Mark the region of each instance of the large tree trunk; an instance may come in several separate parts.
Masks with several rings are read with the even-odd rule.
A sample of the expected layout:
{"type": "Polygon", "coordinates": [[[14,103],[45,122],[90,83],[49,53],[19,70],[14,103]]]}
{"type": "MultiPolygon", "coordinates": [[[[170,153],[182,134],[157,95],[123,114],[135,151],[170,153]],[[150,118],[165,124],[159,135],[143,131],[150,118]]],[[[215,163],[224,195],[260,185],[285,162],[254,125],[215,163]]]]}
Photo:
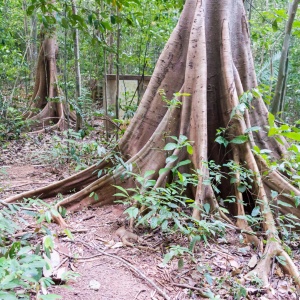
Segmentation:
{"type": "MultiPolygon", "coordinates": [[[[33,122],[33,128],[42,128],[41,130],[58,129],[62,130],[65,129],[65,115],[67,111],[63,95],[59,88],[57,78],[57,59],[58,47],[55,35],[53,32],[45,37],[41,45],[36,70],[36,75],[34,89],[32,99],[30,106],[30,111],[25,116],[33,122]],[[39,109],[38,113],[34,112],[39,109]]],[[[74,112],[71,112],[69,117],[74,120],[76,120],[76,116],[74,112]]]]}
{"type": "MultiPolygon", "coordinates": [[[[218,210],[218,203],[212,187],[204,184],[204,180],[210,175],[205,161],[213,160],[220,165],[230,160],[251,170],[254,178],[250,192],[253,206],[259,206],[264,220],[263,228],[268,240],[263,257],[257,268],[267,285],[271,258],[278,255],[285,256],[288,270],[299,285],[298,271],[288,256],[283,250],[277,232],[274,219],[270,209],[270,190],[279,191],[279,199],[294,205],[293,197],[286,196],[291,192],[299,196],[300,192],[295,188],[278,172],[269,170],[263,158],[253,153],[252,148],[256,145],[262,149],[270,149],[276,159],[285,154],[285,148],[274,139],[268,137],[266,130],[268,111],[262,99],[255,99],[244,114],[237,110],[234,117],[229,117],[239,104],[239,96],[257,86],[250,46],[248,26],[242,1],[222,0],[187,0],[179,21],[164,49],[155,68],[153,75],[135,116],[119,144],[119,150],[127,165],[131,164],[134,172],[143,174],[148,170],[155,170],[156,187],[165,183],[169,173],[158,175],[158,170],[164,167],[173,168],[172,162],[165,165],[166,153],[162,149],[169,140],[168,136],[186,135],[193,143],[194,151],[191,156],[183,149],[173,152],[182,159],[189,157],[192,162],[190,170],[199,169],[198,188],[191,191],[199,207],[208,201],[212,210],[218,210]],[[230,141],[233,137],[243,135],[252,126],[260,126],[260,131],[249,134],[249,139],[241,144],[230,143],[227,148],[215,142],[217,128],[226,128],[226,138],[230,141]],[[185,94],[180,97],[181,107],[167,107],[158,91],[163,89],[168,99],[172,98],[174,93],[180,91],[185,94]]],[[[95,166],[69,178],[44,188],[11,197],[6,201],[11,202],[25,198],[37,196],[47,197],[58,192],[66,192],[74,189],[81,190],[60,202],[57,206],[63,206],[70,210],[77,210],[87,206],[97,206],[113,203],[116,190],[113,185],[132,186],[134,182],[129,178],[125,183],[121,177],[125,170],[123,166],[117,167],[113,173],[109,173],[97,179],[95,170],[107,167],[104,161],[101,166],[95,166]],[[90,196],[92,191],[98,195],[98,200],[90,196]]],[[[242,199],[248,196],[238,191],[240,174],[236,172],[236,183],[232,185],[226,181],[221,184],[221,198],[231,195],[236,196],[236,204],[231,208],[232,214],[245,214],[242,199]]],[[[236,223],[240,228],[250,230],[246,221],[240,221],[236,223]]],[[[192,217],[199,218],[201,213],[195,208],[192,217]]],[[[292,212],[290,208],[283,206],[280,210],[285,213],[292,212]]],[[[247,239],[258,245],[258,238],[247,239]]],[[[299,210],[293,209],[294,215],[300,216],[299,210]]],[[[220,211],[220,216],[226,217],[220,211]]]]}
{"type": "Polygon", "coordinates": [[[44,40],[41,46],[38,59],[35,83],[31,108],[42,110],[38,114],[34,114],[34,112],[30,112],[27,117],[36,122],[44,127],[52,123],[57,123],[57,128],[63,129],[64,125],[64,106],[59,97],[57,78],[57,73],[56,58],[58,49],[55,37],[49,37],[44,40]]]}

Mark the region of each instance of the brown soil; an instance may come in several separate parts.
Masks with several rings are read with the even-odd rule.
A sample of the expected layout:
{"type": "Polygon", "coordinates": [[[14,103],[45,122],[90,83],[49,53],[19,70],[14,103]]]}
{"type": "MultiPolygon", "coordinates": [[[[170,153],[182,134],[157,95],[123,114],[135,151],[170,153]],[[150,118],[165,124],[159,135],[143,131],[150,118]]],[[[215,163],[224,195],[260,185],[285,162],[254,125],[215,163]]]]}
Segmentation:
{"type": "MultiPolygon", "coordinates": [[[[224,238],[211,240],[206,245],[203,241],[197,245],[193,263],[189,256],[184,256],[184,266],[178,271],[178,258],[174,259],[167,267],[162,264],[163,258],[171,245],[188,246],[188,240],[177,233],[171,236],[162,235],[159,230],[153,231],[142,228],[136,228],[134,232],[144,239],[140,244],[143,248],[124,246],[115,232],[120,227],[127,226],[128,222],[123,214],[125,207],[119,203],[118,205],[89,209],[68,215],[66,220],[73,235],[73,240],[61,234],[62,230],[55,224],[50,225],[51,230],[57,234],[56,243],[56,248],[59,252],[62,265],[79,274],[79,277],[68,282],[68,288],[58,285],[51,288],[50,292],[62,295],[62,299],[115,299],[119,300],[148,299],[163,299],[151,284],[142,279],[141,273],[149,278],[172,299],[203,299],[198,292],[197,288],[203,291],[211,289],[215,295],[220,295],[220,299],[240,299],[236,297],[244,284],[248,293],[248,299],[296,299],[296,295],[291,278],[282,273],[275,263],[274,266],[270,292],[261,287],[244,282],[243,277],[250,269],[248,265],[255,255],[261,255],[249,246],[241,243],[239,234],[233,230],[228,230],[224,238]],[[121,258],[139,270],[139,274],[135,273],[132,269],[116,258],[121,258]],[[98,249],[116,257],[110,257],[103,255],[92,257],[99,254],[98,249]],[[93,279],[98,282],[99,286],[96,290],[90,286],[93,279]],[[181,284],[192,288],[174,286],[174,284],[181,284]],[[158,245],[158,251],[151,251],[158,245]]],[[[51,137],[47,135],[38,140],[34,137],[30,139],[11,142],[1,149],[0,162],[0,175],[1,189],[0,199],[65,177],[73,171],[68,169],[67,165],[56,165],[51,159],[50,153],[52,148],[51,137]]],[[[295,262],[299,261],[298,245],[289,245],[294,248],[295,262]]]]}

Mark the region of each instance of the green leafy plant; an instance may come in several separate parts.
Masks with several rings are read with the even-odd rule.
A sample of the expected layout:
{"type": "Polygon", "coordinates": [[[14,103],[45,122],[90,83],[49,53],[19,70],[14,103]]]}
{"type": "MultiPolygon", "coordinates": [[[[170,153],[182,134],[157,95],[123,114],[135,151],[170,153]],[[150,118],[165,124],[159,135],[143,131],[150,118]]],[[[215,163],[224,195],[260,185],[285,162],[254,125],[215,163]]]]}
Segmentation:
{"type": "MultiPolygon", "coordinates": [[[[43,250],[50,257],[50,252],[53,248],[53,241],[52,236],[48,228],[42,225],[39,230],[34,233],[24,233],[20,240],[16,240],[15,235],[17,231],[21,230],[21,223],[28,222],[23,218],[24,213],[36,218],[38,225],[44,220],[50,221],[49,213],[55,214],[54,210],[47,205],[45,210],[45,203],[39,200],[40,203],[34,202],[35,207],[40,209],[37,211],[27,210],[27,207],[31,206],[33,202],[30,200],[24,204],[13,204],[3,207],[0,211],[0,299],[31,299],[31,295],[38,293],[41,289],[45,290],[54,282],[49,278],[43,277],[43,268],[48,268],[47,262],[42,255],[43,250]],[[45,237],[43,245],[30,242],[33,236],[39,232],[49,234],[45,237]]],[[[48,299],[58,299],[62,297],[52,294],[48,294],[48,299]]],[[[45,296],[40,296],[41,299],[47,299],[45,296]]]]}
{"type": "Polygon", "coordinates": [[[0,93],[0,141],[18,139],[23,131],[29,127],[30,123],[28,120],[24,120],[24,118],[21,111],[16,108],[12,106],[6,101],[5,102],[3,98],[0,93]]]}
{"type": "MultiPolygon", "coordinates": [[[[208,214],[210,209],[209,204],[205,204],[203,208],[199,207],[203,219],[199,220],[193,219],[188,212],[194,207],[194,200],[190,199],[186,194],[187,186],[192,185],[197,186],[198,182],[198,174],[181,173],[179,169],[183,166],[190,165],[191,160],[179,161],[177,156],[173,155],[166,158],[166,165],[170,162],[176,162],[172,169],[166,167],[159,170],[158,176],[170,171],[172,180],[162,187],[155,187],[156,181],[154,178],[158,175],[153,171],[149,170],[143,176],[127,171],[126,174],[133,177],[137,184],[136,188],[125,189],[119,185],[115,187],[120,191],[114,195],[119,198],[124,198],[120,201],[130,206],[125,211],[130,219],[136,220],[136,225],[150,226],[153,230],[159,227],[163,233],[174,233],[179,231],[190,238],[191,242],[189,248],[178,246],[171,247],[169,252],[165,255],[164,262],[166,263],[176,256],[183,256],[184,253],[192,255],[193,250],[196,242],[203,240],[207,243],[209,238],[218,234],[223,235],[226,226],[220,221],[216,220],[212,220],[208,214]]],[[[184,136],[178,137],[170,137],[175,141],[166,144],[164,151],[171,151],[175,149],[184,149],[191,154],[193,149],[188,139],[184,136]]],[[[183,260],[180,258],[178,267],[182,267],[183,260]]]]}

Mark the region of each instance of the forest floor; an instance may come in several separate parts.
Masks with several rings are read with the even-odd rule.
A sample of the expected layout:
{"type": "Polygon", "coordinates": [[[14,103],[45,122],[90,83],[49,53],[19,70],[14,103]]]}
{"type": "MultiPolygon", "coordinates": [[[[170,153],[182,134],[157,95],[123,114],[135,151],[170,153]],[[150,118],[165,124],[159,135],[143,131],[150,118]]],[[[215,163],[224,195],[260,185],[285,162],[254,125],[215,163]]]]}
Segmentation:
{"type": "MultiPolygon", "coordinates": [[[[50,230],[55,233],[55,250],[59,255],[59,268],[75,272],[80,275],[76,278],[68,281],[67,286],[58,284],[50,289],[50,292],[61,295],[63,299],[97,299],[106,300],[110,299],[123,300],[162,299],[155,286],[159,287],[172,299],[203,299],[202,293],[211,290],[211,299],[298,299],[290,277],[286,276],[274,261],[271,277],[271,286],[269,292],[261,286],[258,278],[251,284],[243,280],[243,275],[250,271],[256,264],[257,260],[261,254],[250,246],[242,243],[240,234],[231,229],[227,230],[225,237],[210,240],[206,243],[198,243],[193,259],[187,255],[183,255],[184,265],[178,268],[178,258],[173,259],[167,266],[163,264],[163,258],[171,245],[188,246],[188,240],[179,234],[168,236],[163,235],[160,231],[141,228],[136,228],[134,232],[142,238],[141,246],[129,247],[124,246],[116,232],[121,227],[127,226],[128,223],[123,213],[125,208],[122,204],[93,208],[70,214],[65,219],[74,238],[67,237],[56,224],[49,224],[50,230]],[[143,279],[143,275],[153,281],[154,285],[143,279]],[[134,272],[133,267],[139,270],[134,272]]],[[[4,200],[7,196],[43,186],[48,183],[65,178],[74,172],[74,168],[67,163],[57,164],[58,159],[53,156],[53,138],[49,133],[41,136],[30,135],[25,138],[3,144],[0,150],[0,199],[4,200]]],[[[298,245],[296,245],[293,254],[298,268],[300,264],[298,245]]],[[[23,232],[35,230],[35,224],[23,228],[23,232]]]]}

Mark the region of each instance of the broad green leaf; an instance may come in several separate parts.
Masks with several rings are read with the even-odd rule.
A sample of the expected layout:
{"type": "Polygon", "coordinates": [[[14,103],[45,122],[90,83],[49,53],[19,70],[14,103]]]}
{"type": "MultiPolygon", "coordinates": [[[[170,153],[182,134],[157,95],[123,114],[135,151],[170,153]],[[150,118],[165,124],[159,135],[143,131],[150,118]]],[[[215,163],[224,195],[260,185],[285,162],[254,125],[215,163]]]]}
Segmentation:
{"type": "Polygon", "coordinates": [[[166,163],[171,163],[177,160],[178,158],[178,156],[176,155],[172,155],[168,157],[167,156],[166,163]]]}
{"type": "Polygon", "coordinates": [[[291,204],[284,202],[280,200],[277,201],[278,205],[285,207],[293,207],[291,204]]]}
{"type": "Polygon", "coordinates": [[[137,215],[138,217],[139,210],[138,208],[133,206],[134,207],[130,207],[123,212],[126,213],[127,213],[130,219],[136,219],[137,215]]]}
{"type": "Polygon", "coordinates": [[[288,132],[286,133],[282,133],[282,135],[293,140],[300,141],[300,133],[292,132],[288,132]]]}
{"type": "Polygon", "coordinates": [[[286,125],[288,124],[283,124],[282,127],[281,125],[279,129],[283,131],[287,131],[291,129],[290,126],[286,125]]]}
{"type": "Polygon", "coordinates": [[[187,141],[188,138],[184,135],[180,135],[179,139],[179,143],[183,143],[183,142],[187,141]]]}
{"type": "Polygon", "coordinates": [[[28,16],[31,16],[33,13],[35,9],[35,5],[32,5],[28,6],[28,7],[26,12],[28,16]]]}
{"type": "Polygon", "coordinates": [[[226,148],[229,143],[225,138],[223,138],[225,137],[219,136],[215,139],[216,142],[220,144],[225,146],[226,148]]]}
{"type": "Polygon", "coordinates": [[[261,149],[260,153],[261,151],[261,154],[268,154],[272,153],[272,151],[268,149],[261,149]]]}
{"type": "Polygon", "coordinates": [[[161,229],[163,232],[167,230],[168,228],[168,220],[164,220],[161,226],[161,229]]]}
{"type": "Polygon", "coordinates": [[[176,165],[176,168],[179,168],[181,166],[187,165],[191,163],[191,161],[189,160],[185,160],[180,162],[176,165]]]}
{"type": "Polygon", "coordinates": [[[292,146],[287,150],[292,151],[296,153],[299,153],[300,151],[300,146],[298,145],[292,144],[294,145],[290,145],[292,146]]]}
{"type": "Polygon", "coordinates": [[[72,241],[74,238],[70,230],[68,229],[64,229],[64,233],[68,236],[66,237],[69,237],[72,241]]]}
{"type": "Polygon", "coordinates": [[[187,151],[191,156],[193,153],[193,147],[191,145],[187,145],[187,151]]]}
{"type": "Polygon", "coordinates": [[[199,236],[194,236],[192,239],[191,243],[190,241],[189,250],[192,251],[193,251],[194,248],[196,243],[201,240],[201,237],[199,236]]]}
{"type": "Polygon", "coordinates": [[[63,17],[61,20],[61,24],[63,28],[67,29],[69,25],[68,22],[68,20],[67,19],[63,17]]]}
{"type": "Polygon", "coordinates": [[[253,217],[255,217],[259,215],[260,213],[260,208],[261,207],[257,206],[252,210],[251,215],[253,217]]]}
{"type": "Polygon", "coordinates": [[[165,145],[164,150],[168,151],[173,150],[179,147],[178,146],[178,145],[174,143],[167,143],[169,144],[165,145]]]}
{"type": "Polygon", "coordinates": [[[278,31],[278,25],[277,20],[274,20],[272,24],[272,28],[274,32],[278,31]]]}
{"type": "Polygon", "coordinates": [[[203,206],[204,209],[207,214],[210,212],[210,204],[209,203],[205,203],[203,206]]]}
{"type": "Polygon", "coordinates": [[[153,187],[156,183],[156,180],[147,180],[144,186],[145,186],[145,188],[153,187]]]}
{"type": "Polygon", "coordinates": [[[174,253],[175,252],[172,251],[168,252],[165,256],[163,260],[163,264],[165,265],[173,258],[174,254],[174,253]]]}
{"type": "Polygon", "coordinates": [[[178,261],[178,270],[181,270],[184,266],[184,262],[183,258],[180,258],[178,261]]]}
{"type": "Polygon", "coordinates": [[[21,243],[19,242],[14,242],[11,247],[8,253],[10,258],[12,258],[16,257],[16,255],[19,251],[21,247],[21,243]]]}
{"type": "Polygon", "coordinates": [[[213,279],[209,273],[205,273],[204,276],[208,284],[211,285],[213,284],[213,279]]]}
{"type": "Polygon", "coordinates": [[[9,292],[0,291],[0,299],[3,300],[15,300],[19,299],[15,296],[15,293],[9,292]]]}
{"type": "Polygon", "coordinates": [[[254,127],[247,128],[245,131],[245,133],[252,132],[256,132],[262,129],[261,128],[260,126],[252,126],[254,127]]]}
{"type": "Polygon", "coordinates": [[[241,184],[237,187],[237,188],[239,192],[243,193],[244,192],[246,191],[247,187],[245,185],[241,184]]]}
{"type": "Polygon", "coordinates": [[[248,141],[248,136],[243,135],[239,135],[241,136],[238,136],[234,138],[230,141],[230,143],[237,144],[242,144],[248,141]]]}
{"type": "Polygon", "coordinates": [[[128,196],[128,195],[121,193],[117,193],[112,196],[118,197],[122,197],[127,198],[128,196]]]}
{"type": "Polygon", "coordinates": [[[155,229],[158,225],[158,218],[157,217],[153,217],[151,220],[150,225],[152,229],[155,229]]]}
{"type": "Polygon", "coordinates": [[[278,196],[278,192],[273,190],[271,190],[271,195],[272,199],[276,198],[278,196]]]}
{"type": "Polygon", "coordinates": [[[268,133],[268,136],[274,136],[274,135],[278,134],[278,129],[275,127],[271,127],[268,133]]]}
{"type": "Polygon", "coordinates": [[[178,92],[173,94],[175,95],[173,96],[180,97],[178,96],[183,96],[188,97],[192,95],[188,93],[182,93],[178,92]]]}
{"type": "Polygon", "coordinates": [[[46,236],[44,240],[44,248],[47,249],[53,249],[54,245],[53,238],[50,236],[46,236]]]}
{"type": "Polygon", "coordinates": [[[280,137],[275,137],[276,141],[282,145],[284,145],[284,143],[280,137]]]}
{"type": "Polygon", "coordinates": [[[260,149],[256,144],[253,148],[254,151],[259,154],[260,153],[260,149]]]}
{"type": "Polygon", "coordinates": [[[275,116],[273,114],[269,112],[268,117],[268,122],[270,127],[274,127],[275,121],[275,116]]]}
{"type": "Polygon", "coordinates": [[[159,170],[159,175],[161,175],[170,171],[170,168],[163,168],[159,170]]]}
{"type": "Polygon", "coordinates": [[[145,172],[144,177],[145,178],[146,178],[154,174],[156,172],[153,170],[149,170],[145,172]]]}
{"type": "Polygon", "coordinates": [[[286,264],[286,258],[283,256],[276,256],[277,261],[282,265],[285,266],[286,264]]]}
{"type": "Polygon", "coordinates": [[[129,197],[129,195],[127,191],[125,191],[127,190],[120,186],[113,185],[113,186],[121,191],[129,197]]]}
{"type": "Polygon", "coordinates": [[[183,176],[178,170],[177,174],[179,178],[180,182],[182,182],[182,184],[185,180],[186,179],[185,176],[183,176]]]}

